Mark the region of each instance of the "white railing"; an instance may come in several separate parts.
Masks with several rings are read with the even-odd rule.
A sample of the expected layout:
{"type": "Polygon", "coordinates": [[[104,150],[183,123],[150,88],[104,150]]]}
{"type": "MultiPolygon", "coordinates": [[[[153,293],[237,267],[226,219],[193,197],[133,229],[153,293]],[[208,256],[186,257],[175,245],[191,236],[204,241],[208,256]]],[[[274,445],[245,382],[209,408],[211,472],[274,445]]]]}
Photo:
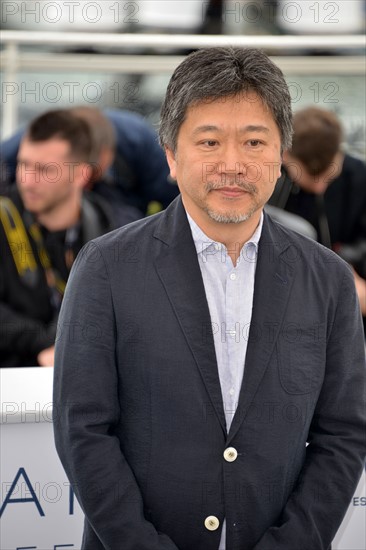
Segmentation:
{"type": "Polygon", "coordinates": [[[296,36],[271,36],[267,35],[255,36],[177,34],[144,34],[140,33],[128,34],[43,32],[11,31],[3,31],[1,35],[3,43],[30,44],[85,45],[92,45],[105,46],[121,48],[129,47],[154,48],[165,48],[170,49],[175,48],[195,48],[228,45],[277,49],[294,49],[305,48],[333,50],[363,48],[365,47],[365,35],[332,35],[322,36],[318,35],[296,36]]]}
{"type": "MultiPolygon", "coordinates": [[[[3,31],[1,35],[2,51],[0,55],[2,69],[3,91],[8,83],[16,83],[20,70],[40,71],[51,70],[89,72],[92,66],[93,71],[132,74],[171,73],[181,60],[182,56],[168,54],[173,51],[226,45],[264,48],[270,52],[287,53],[296,52],[302,49],[336,53],[353,53],[346,56],[337,55],[327,56],[280,56],[272,58],[286,74],[355,74],[362,75],[365,71],[365,59],[364,55],[365,39],[364,35],[296,36],[259,36],[159,34],[126,34],[43,32],[20,31],[3,31]],[[26,52],[21,50],[20,46],[43,46],[74,48],[86,47],[95,48],[96,43],[101,52],[97,53],[80,54],[51,51],[38,51],[26,52]],[[151,50],[159,50],[157,54],[151,56],[151,50]],[[149,55],[144,54],[141,50],[149,50],[149,55]],[[108,48],[108,54],[103,52],[103,48],[108,48]],[[119,54],[109,54],[116,50],[119,54]]],[[[2,99],[3,108],[2,137],[8,136],[17,128],[18,99],[16,94],[8,94],[2,99]]]]}

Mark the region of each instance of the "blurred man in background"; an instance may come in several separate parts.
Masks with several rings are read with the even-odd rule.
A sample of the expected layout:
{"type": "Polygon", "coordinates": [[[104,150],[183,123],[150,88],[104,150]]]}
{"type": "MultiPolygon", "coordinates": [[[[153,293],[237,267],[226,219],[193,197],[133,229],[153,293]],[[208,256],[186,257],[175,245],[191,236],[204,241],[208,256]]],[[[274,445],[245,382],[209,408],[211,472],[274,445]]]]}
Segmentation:
{"type": "Polygon", "coordinates": [[[94,142],[87,123],[67,110],[49,112],[35,119],[21,141],[17,158],[16,185],[8,196],[0,197],[0,244],[2,256],[2,264],[0,272],[0,316],[1,322],[0,367],[36,366],[53,365],[53,359],[56,322],[67,279],[74,259],[84,243],[116,227],[114,215],[107,202],[94,193],[84,191],[90,179],[93,168],[90,160],[94,153],[94,142]]]}
{"type": "Polygon", "coordinates": [[[284,153],[284,168],[283,173],[269,202],[272,204],[304,218],[313,225],[317,232],[317,241],[336,252],[353,266],[356,285],[363,315],[366,314],[366,165],[360,160],[342,152],[343,131],[340,122],[334,113],[317,107],[310,107],[297,112],[294,116],[294,135],[291,149],[284,153]]]}

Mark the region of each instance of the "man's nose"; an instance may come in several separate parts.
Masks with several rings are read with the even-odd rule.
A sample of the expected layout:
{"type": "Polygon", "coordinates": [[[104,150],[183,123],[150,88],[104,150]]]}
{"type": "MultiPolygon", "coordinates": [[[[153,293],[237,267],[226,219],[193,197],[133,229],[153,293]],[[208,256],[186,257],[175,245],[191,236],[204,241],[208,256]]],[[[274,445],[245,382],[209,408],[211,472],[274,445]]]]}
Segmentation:
{"type": "Polygon", "coordinates": [[[222,149],[219,160],[218,158],[217,170],[219,174],[236,175],[244,175],[246,170],[242,152],[240,152],[239,147],[235,145],[228,145],[222,149]]]}

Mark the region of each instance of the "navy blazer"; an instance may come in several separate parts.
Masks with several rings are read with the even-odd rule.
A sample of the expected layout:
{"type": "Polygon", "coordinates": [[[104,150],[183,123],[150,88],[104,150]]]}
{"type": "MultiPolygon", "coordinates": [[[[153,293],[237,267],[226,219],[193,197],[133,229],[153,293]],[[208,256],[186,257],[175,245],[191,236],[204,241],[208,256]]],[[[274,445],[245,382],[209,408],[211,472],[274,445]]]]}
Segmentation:
{"type": "Polygon", "coordinates": [[[130,224],[89,243],[79,254],[70,277],[60,316],[56,349],[54,400],[54,423],[57,450],[86,516],[83,550],[218,550],[223,519],[227,521],[227,550],[325,550],[329,547],[355,490],[365,459],[365,360],[360,310],[350,268],[331,251],[278,225],[265,215],[256,271],[253,310],[242,386],[237,410],[227,435],[209,311],[195,247],[180,197],[163,213],[130,224]],[[212,514],[221,522],[218,530],[207,530],[203,521],[212,514]],[[228,463],[222,454],[228,446],[238,451],[237,460],[228,463]]]}

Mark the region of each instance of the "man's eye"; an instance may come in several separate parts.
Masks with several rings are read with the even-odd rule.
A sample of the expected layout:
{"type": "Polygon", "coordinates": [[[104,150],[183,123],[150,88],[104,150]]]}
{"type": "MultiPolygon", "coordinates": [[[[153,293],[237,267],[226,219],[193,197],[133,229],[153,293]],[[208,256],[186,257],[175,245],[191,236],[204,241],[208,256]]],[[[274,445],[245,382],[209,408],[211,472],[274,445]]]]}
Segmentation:
{"type": "Polygon", "coordinates": [[[205,140],[203,143],[203,144],[209,146],[207,147],[212,147],[216,146],[218,142],[215,140],[205,140]]]}
{"type": "Polygon", "coordinates": [[[259,140],[254,139],[250,140],[248,141],[250,142],[248,142],[251,147],[257,147],[263,143],[259,140]]]}

